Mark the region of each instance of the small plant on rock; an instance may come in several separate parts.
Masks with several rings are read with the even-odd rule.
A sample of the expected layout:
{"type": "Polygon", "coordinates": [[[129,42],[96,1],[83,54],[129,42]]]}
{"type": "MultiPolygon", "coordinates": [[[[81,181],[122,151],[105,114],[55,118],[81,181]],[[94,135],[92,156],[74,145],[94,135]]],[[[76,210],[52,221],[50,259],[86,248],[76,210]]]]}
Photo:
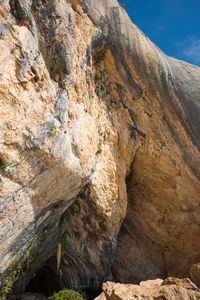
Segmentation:
{"type": "Polygon", "coordinates": [[[0,14],[5,20],[6,18],[6,14],[4,10],[0,7],[0,14]]]}
{"type": "Polygon", "coordinates": [[[0,169],[4,169],[5,167],[4,163],[0,160],[0,169]]]}
{"type": "Polygon", "coordinates": [[[14,24],[12,22],[8,21],[8,23],[10,27],[13,31],[16,31],[14,27],[14,24]]]}
{"type": "Polygon", "coordinates": [[[97,146],[97,152],[95,153],[100,154],[102,153],[102,141],[100,138],[97,146]]]}
{"type": "Polygon", "coordinates": [[[56,293],[52,296],[47,299],[49,300],[86,300],[81,294],[73,290],[67,289],[63,290],[62,290],[57,293],[56,293]]]}
{"type": "Polygon", "coordinates": [[[57,125],[53,125],[50,130],[52,132],[55,134],[59,133],[59,131],[56,126],[57,125]]]}

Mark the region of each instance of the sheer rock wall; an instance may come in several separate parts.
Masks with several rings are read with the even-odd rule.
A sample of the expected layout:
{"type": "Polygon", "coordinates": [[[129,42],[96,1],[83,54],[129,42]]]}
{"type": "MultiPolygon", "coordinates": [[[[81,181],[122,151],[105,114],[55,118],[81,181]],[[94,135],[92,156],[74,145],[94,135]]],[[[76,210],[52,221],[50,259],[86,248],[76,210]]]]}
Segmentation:
{"type": "Polygon", "coordinates": [[[123,282],[133,282],[167,276],[188,276],[190,265],[200,262],[200,241],[198,237],[200,226],[200,167],[199,160],[200,138],[200,68],[166,56],[131,22],[124,9],[114,0],[32,0],[3,0],[0,7],[0,110],[1,114],[0,131],[0,184],[1,188],[0,215],[1,219],[0,232],[0,266],[2,291],[9,289],[16,280],[15,290],[23,290],[36,271],[46,265],[59,275],[60,285],[75,288],[82,286],[99,287],[102,281],[114,279],[123,282]]]}

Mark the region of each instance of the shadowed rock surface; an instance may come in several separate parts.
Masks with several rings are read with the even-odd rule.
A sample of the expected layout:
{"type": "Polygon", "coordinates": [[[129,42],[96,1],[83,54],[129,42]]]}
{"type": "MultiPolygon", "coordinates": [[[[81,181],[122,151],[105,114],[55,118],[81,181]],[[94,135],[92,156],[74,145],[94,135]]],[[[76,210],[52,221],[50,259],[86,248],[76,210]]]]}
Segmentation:
{"type": "Polygon", "coordinates": [[[200,263],[200,154],[200,68],[166,56],[131,22],[124,9],[114,0],[32,0],[3,0],[0,6],[0,111],[1,115],[0,128],[0,219],[0,277],[2,294],[10,291],[15,281],[14,291],[43,292],[47,294],[64,287],[74,288],[89,287],[96,289],[106,280],[116,280],[120,282],[133,282],[170,276],[184,277],[189,276],[190,265],[200,263]],[[43,291],[38,290],[37,279],[47,282],[43,291]],[[49,274],[53,278],[52,282],[47,281],[49,274]]]}

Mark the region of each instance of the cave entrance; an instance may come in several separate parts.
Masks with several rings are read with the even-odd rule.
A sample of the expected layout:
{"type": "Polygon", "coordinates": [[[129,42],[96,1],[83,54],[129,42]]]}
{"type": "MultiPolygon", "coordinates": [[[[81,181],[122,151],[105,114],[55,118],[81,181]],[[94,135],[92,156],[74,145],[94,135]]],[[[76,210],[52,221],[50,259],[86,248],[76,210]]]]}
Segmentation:
{"type": "MultiPolygon", "coordinates": [[[[29,293],[34,294],[42,294],[46,297],[51,297],[54,293],[58,292],[64,288],[68,288],[63,286],[59,277],[56,273],[53,268],[48,265],[44,265],[44,266],[36,271],[34,275],[29,281],[26,286],[23,292],[23,294],[29,293]]],[[[98,296],[102,291],[101,289],[97,290],[93,290],[92,288],[88,287],[80,287],[79,292],[83,293],[85,298],[88,300],[92,300],[98,296]]]]}
{"type": "Polygon", "coordinates": [[[24,292],[33,293],[41,293],[48,297],[52,295],[56,292],[58,292],[61,288],[61,286],[60,281],[58,276],[50,267],[45,265],[41,269],[37,270],[33,277],[28,283],[25,288],[24,292]]]}

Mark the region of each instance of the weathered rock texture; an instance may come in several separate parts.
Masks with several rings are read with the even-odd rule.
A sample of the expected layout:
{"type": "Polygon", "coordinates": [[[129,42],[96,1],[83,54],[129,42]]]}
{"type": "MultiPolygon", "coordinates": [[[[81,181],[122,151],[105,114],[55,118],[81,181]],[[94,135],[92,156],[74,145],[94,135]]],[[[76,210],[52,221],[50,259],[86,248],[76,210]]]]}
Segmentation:
{"type": "Polygon", "coordinates": [[[154,286],[152,281],[152,286],[142,286],[127,284],[121,284],[117,283],[109,282],[104,283],[102,287],[103,291],[101,295],[94,299],[99,300],[134,300],[138,299],[138,300],[142,299],[147,300],[183,300],[181,299],[187,300],[194,299],[192,300],[200,299],[200,291],[188,278],[184,279],[178,279],[170,277],[163,281],[163,283],[159,286],[154,286]]]}
{"type": "Polygon", "coordinates": [[[131,22],[124,9],[114,0],[2,0],[0,8],[0,118],[0,175],[1,197],[0,258],[1,290],[6,293],[16,280],[15,290],[23,291],[35,272],[44,278],[51,269],[53,279],[57,277],[58,285],[76,288],[82,286],[99,287],[103,281],[113,279],[125,282],[136,282],[168,275],[179,276],[189,276],[190,265],[200,262],[200,170],[199,165],[200,133],[200,72],[199,68],[166,56],[131,22]]]}
{"type": "Polygon", "coordinates": [[[190,277],[195,284],[199,287],[200,287],[200,264],[193,264],[192,266],[191,264],[190,271],[190,277]]]}

